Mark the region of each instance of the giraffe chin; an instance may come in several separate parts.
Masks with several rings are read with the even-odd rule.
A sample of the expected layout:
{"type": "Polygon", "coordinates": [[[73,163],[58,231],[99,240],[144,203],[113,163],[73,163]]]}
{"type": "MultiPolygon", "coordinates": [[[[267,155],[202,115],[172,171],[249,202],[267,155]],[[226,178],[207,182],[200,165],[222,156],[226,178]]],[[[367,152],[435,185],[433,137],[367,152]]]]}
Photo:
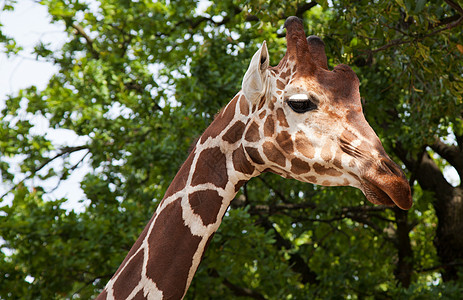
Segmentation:
{"type": "Polygon", "coordinates": [[[396,206],[404,210],[408,210],[412,205],[412,200],[411,195],[410,188],[407,181],[401,178],[394,180],[390,180],[390,179],[383,183],[366,179],[363,179],[361,183],[361,189],[368,201],[372,203],[377,205],[396,206]]]}

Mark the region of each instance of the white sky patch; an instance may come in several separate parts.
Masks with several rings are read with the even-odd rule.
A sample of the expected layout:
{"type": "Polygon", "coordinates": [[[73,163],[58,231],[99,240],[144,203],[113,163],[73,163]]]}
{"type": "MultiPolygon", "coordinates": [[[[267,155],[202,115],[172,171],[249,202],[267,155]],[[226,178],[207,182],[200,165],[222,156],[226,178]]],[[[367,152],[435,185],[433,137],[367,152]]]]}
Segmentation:
{"type": "Polygon", "coordinates": [[[196,11],[196,14],[199,15],[203,15],[205,12],[213,3],[212,1],[199,1],[196,11]]]}
{"type": "MultiPolygon", "coordinates": [[[[67,40],[64,24],[60,23],[51,24],[51,19],[45,6],[38,4],[31,0],[23,0],[16,3],[14,12],[0,12],[0,21],[3,25],[1,29],[4,34],[15,39],[18,45],[22,46],[24,50],[20,52],[18,56],[9,57],[4,53],[4,49],[0,47],[0,109],[4,109],[7,96],[16,94],[19,90],[31,86],[35,86],[40,90],[45,89],[51,77],[59,71],[52,63],[37,59],[33,52],[35,46],[41,42],[57,52],[67,40]]],[[[81,167],[77,169],[55,189],[57,183],[57,179],[39,183],[44,183],[46,191],[53,189],[55,190],[47,196],[50,200],[66,197],[70,200],[65,205],[67,209],[83,210],[83,205],[78,201],[84,198],[84,194],[80,187],[80,182],[85,174],[90,171],[88,163],[84,161],[81,167]]],[[[31,130],[31,134],[38,135],[46,135],[56,147],[81,145],[89,140],[85,137],[80,137],[70,130],[49,128],[49,121],[44,116],[33,116],[25,112],[21,112],[19,117],[29,119],[31,123],[35,125],[31,130]]],[[[72,166],[82,159],[82,151],[70,154],[70,162],[72,166]]],[[[24,158],[18,157],[8,161],[13,163],[12,170],[19,170],[18,165],[24,158]]],[[[0,184],[0,196],[8,191],[11,187],[0,184]]],[[[50,164],[47,168],[58,168],[59,160],[50,164]]],[[[39,184],[38,179],[24,181],[28,184],[39,184]]],[[[11,199],[7,199],[1,205],[10,203],[11,199]]],[[[14,183],[18,182],[25,178],[16,178],[14,183]]]]}
{"type": "Polygon", "coordinates": [[[48,14],[46,7],[38,4],[33,1],[24,0],[17,3],[13,12],[0,12],[0,21],[3,25],[2,30],[4,34],[14,38],[18,44],[22,46],[24,50],[20,52],[20,56],[9,58],[3,52],[0,47],[0,106],[3,106],[7,94],[16,93],[19,89],[34,85],[40,88],[45,88],[51,76],[59,70],[52,63],[36,60],[36,56],[32,54],[33,49],[41,41],[45,44],[50,44],[52,49],[60,49],[66,40],[66,36],[63,24],[51,24],[51,18],[48,14]]]}
{"type": "MultiPolygon", "coordinates": [[[[449,165],[445,166],[442,171],[444,177],[453,187],[457,187],[461,184],[461,180],[455,168],[449,164],[449,165]]],[[[458,146],[455,135],[454,134],[449,127],[447,130],[447,136],[441,138],[444,143],[456,146],[458,146]]],[[[439,157],[437,153],[435,155],[439,157]]]]}

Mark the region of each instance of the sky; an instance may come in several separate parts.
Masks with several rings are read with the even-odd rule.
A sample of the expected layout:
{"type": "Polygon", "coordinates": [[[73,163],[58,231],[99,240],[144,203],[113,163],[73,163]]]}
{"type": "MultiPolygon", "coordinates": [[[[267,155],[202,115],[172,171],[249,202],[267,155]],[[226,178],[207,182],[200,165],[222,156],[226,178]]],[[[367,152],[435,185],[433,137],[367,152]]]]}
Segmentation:
{"type": "MultiPolygon", "coordinates": [[[[4,108],[8,93],[14,95],[20,89],[34,85],[43,90],[53,74],[57,73],[58,69],[50,63],[36,60],[35,56],[31,53],[34,47],[40,41],[50,44],[52,49],[59,49],[66,40],[63,24],[51,24],[51,18],[48,14],[46,7],[38,4],[31,0],[21,0],[16,4],[14,12],[0,12],[0,22],[3,26],[1,30],[6,35],[14,38],[18,44],[24,48],[19,57],[9,58],[3,52],[0,46],[0,109],[4,108]]],[[[89,171],[89,167],[85,165],[49,195],[49,199],[67,197],[71,200],[63,208],[81,210],[83,205],[77,201],[84,197],[79,183],[85,173],[89,171]]],[[[80,145],[85,142],[85,138],[79,137],[71,131],[62,129],[57,130],[49,128],[47,119],[41,117],[33,117],[32,122],[35,126],[31,131],[36,134],[46,134],[56,145],[80,145]]],[[[10,188],[3,183],[0,187],[0,196],[10,188]]],[[[77,152],[71,160],[77,162],[83,156],[77,152]]],[[[47,182],[50,191],[56,186],[57,182],[47,182]]],[[[23,179],[19,175],[14,182],[18,182],[23,179]]],[[[0,8],[4,1],[0,0],[0,8]]],[[[31,117],[24,113],[24,117],[31,117]]]]}
{"type": "Polygon", "coordinates": [[[51,19],[48,15],[46,8],[29,0],[24,0],[19,2],[13,12],[0,12],[0,21],[3,25],[2,30],[6,35],[14,37],[18,44],[22,46],[26,50],[22,53],[22,57],[8,58],[4,53],[0,53],[0,98],[3,103],[7,94],[15,92],[20,88],[24,88],[32,84],[44,89],[49,79],[57,70],[52,64],[45,62],[38,62],[30,52],[39,40],[57,45],[61,45],[65,40],[65,36],[63,33],[64,26],[50,23],[51,19]]]}

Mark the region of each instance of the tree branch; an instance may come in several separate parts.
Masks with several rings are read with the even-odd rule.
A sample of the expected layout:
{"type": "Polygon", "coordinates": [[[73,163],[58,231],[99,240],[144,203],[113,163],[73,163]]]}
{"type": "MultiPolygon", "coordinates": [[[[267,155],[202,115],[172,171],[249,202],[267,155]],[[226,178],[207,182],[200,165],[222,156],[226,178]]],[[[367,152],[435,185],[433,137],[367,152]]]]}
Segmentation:
{"type": "Polygon", "coordinates": [[[274,191],[277,196],[285,203],[289,203],[288,199],[279,191],[275,189],[261,176],[257,177],[257,178],[263,182],[265,186],[266,186],[270,189],[274,191]]]}
{"type": "Polygon", "coordinates": [[[403,287],[408,288],[411,283],[411,279],[413,271],[413,252],[411,247],[410,234],[410,226],[408,222],[408,211],[404,211],[396,207],[397,208],[393,208],[397,222],[397,226],[396,233],[397,240],[395,244],[398,252],[398,261],[395,268],[394,273],[395,277],[401,283],[403,287]]]}
{"type": "Polygon", "coordinates": [[[391,41],[391,42],[380,47],[372,50],[364,50],[364,53],[360,55],[369,55],[400,45],[414,43],[437,34],[441,32],[446,30],[450,30],[462,24],[463,22],[463,9],[456,3],[451,0],[444,0],[447,4],[458,12],[458,14],[440,22],[435,26],[431,26],[431,28],[438,28],[427,34],[420,34],[408,35],[403,32],[401,34],[412,37],[408,39],[395,39],[391,41]]]}
{"type": "Polygon", "coordinates": [[[458,268],[449,264],[463,260],[462,252],[463,246],[462,240],[457,238],[460,234],[463,227],[463,223],[461,217],[463,213],[463,206],[461,202],[463,191],[460,187],[454,188],[448,183],[438,166],[426,151],[423,153],[421,161],[410,158],[406,150],[401,149],[400,143],[396,143],[398,147],[394,150],[396,153],[407,166],[410,170],[415,170],[418,182],[423,190],[434,192],[434,199],[432,203],[438,220],[434,242],[439,258],[443,264],[447,264],[448,268],[442,269],[442,277],[444,281],[458,280],[458,268]]]}
{"type": "Polygon", "coordinates": [[[71,27],[75,29],[79,35],[81,35],[86,41],[89,49],[95,59],[99,59],[99,53],[95,50],[93,42],[93,39],[92,39],[88,36],[83,28],[79,24],[73,23],[72,22],[71,27]]]}
{"type": "Polygon", "coordinates": [[[441,195],[453,195],[453,188],[447,181],[439,168],[429,155],[425,149],[419,156],[417,160],[411,157],[406,149],[404,149],[401,143],[397,143],[393,150],[395,153],[412,173],[412,177],[416,179],[422,188],[428,190],[436,192],[441,195]]]}
{"type": "Polygon", "coordinates": [[[48,192],[48,193],[52,193],[53,192],[57,189],[61,183],[61,182],[67,175],[66,173],[69,171],[74,171],[85,159],[90,153],[90,151],[88,151],[80,160],[69,169],[61,175],[58,181],[58,182],[54,188],[49,191],[48,192]]]}
{"type": "Polygon", "coordinates": [[[458,147],[458,148],[462,153],[463,151],[463,135],[458,135],[455,131],[454,133],[455,137],[458,147]]]}
{"type": "Polygon", "coordinates": [[[31,171],[31,173],[24,178],[19,182],[16,184],[6,192],[0,197],[0,201],[2,199],[12,191],[22,184],[28,179],[29,179],[51,162],[65,155],[71,154],[71,153],[79,151],[86,149],[88,149],[88,145],[83,145],[81,146],[65,147],[61,149],[60,153],[59,153],[52,157],[47,159],[35,169],[31,171]]]}
{"type": "Polygon", "coordinates": [[[435,139],[437,140],[431,145],[430,146],[433,150],[443,158],[449,162],[456,170],[461,178],[462,178],[463,172],[463,154],[457,146],[452,145],[448,145],[443,142],[439,139],[435,139]]]}
{"type": "Polygon", "coordinates": [[[452,263],[442,264],[426,268],[417,269],[416,272],[421,273],[429,272],[433,272],[440,269],[447,269],[459,266],[463,266],[463,262],[450,262],[452,263]]]}
{"type": "MultiPolygon", "coordinates": [[[[188,24],[191,30],[193,30],[200,26],[204,22],[208,22],[213,24],[216,26],[221,26],[226,24],[231,21],[233,17],[243,12],[242,8],[238,6],[233,6],[233,13],[224,17],[221,21],[214,21],[212,17],[201,16],[194,18],[187,18],[181,21],[174,24],[173,28],[177,27],[184,24],[188,24]]],[[[303,18],[303,14],[318,4],[316,1],[311,1],[309,2],[302,3],[297,6],[295,15],[300,18],[303,18]]],[[[260,20],[256,15],[247,14],[244,18],[244,22],[255,22],[260,20]]],[[[281,19],[286,19],[287,17],[284,13],[278,17],[281,19]]],[[[167,34],[164,33],[159,33],[155,36],[161,37],[167,34]]]]}
{"type": "Polygon", "coordinates": [[[312,8],[318,4],[316,1],[312,1],[310,2],[301,4],[303,5],[298,6],[296,11],[295,15],[300,18],[303,19],[303,15],[304,13],[312,8]]]}
{"type": "Polygon", "coordinates": [[[74,152],[80,151],[85,149],[89,149],[87,145],[83,145],[81,146],[65,147],[61,149],[61,152],[43,162],[40,166],[33,171],[31,172],[31,176],[32,176],[39,171],[48,164],[58,158],[65,155],[68,155],[74,152]]]}
{"type": "Polygon", "coordinates": [[[463,8],[457,3],[452,0],[444,0],[448,5],[457,11],[458,11],[458,12],[462,17],[463,15],[463,8]]]}
{"type": "Polygon", "coordinates": [[[264,213],[270,215],[272,215],[283,210],[296,210],[305,209],[309,208],[314,209],[316,208],[316,204],[311,202],[304,202],[302,203],[293,203],[295,204],[289,203],[278,204],[268,205],[256,205],[252,206],[251,210],[255,213],[260,213],[258,214],[264,213]]]}

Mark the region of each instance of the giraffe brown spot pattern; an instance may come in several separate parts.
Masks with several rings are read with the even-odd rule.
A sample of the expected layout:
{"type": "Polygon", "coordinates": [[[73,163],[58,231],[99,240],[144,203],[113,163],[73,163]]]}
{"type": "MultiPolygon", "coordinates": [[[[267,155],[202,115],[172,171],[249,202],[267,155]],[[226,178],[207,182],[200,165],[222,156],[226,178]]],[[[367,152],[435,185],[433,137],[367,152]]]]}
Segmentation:
{"type": "Polygon", "coordinates": [[[98,299],[107,299],[107,297],[108,293],[106,289],[104,290],[103,290],[97,298],[98,299]]]}
{"type": "Polygon", "coordinates": [[[193,210],[195,214],[199,215],[202,221],[205,226],[215,223],[217,220],[217,216],[221,207],[223,199],[216,190],[206,190],[202,191],[198,191],[194,192],[188,196],[190,205],[193,210]]]}
{"type": "MultiPolygon", "coordinates": [[[[275,101],[271,100],[273,101],[269,101],[268,105],[268,109],[271,111],[273,111],[275,106],[274,105],[275,101]]],[[[277,99],[274,97],[273,97],[273,98],[277,99]]]]}
{"type": "Polygon", "coordinates": [[[303,174],[309,172],[311,168],[310,168],[309,164],[302,160],[298,158],[293,158],[291,161],[291,172],[297,175],[303,174]]]}
{"type": "Polygon", "coordinates": [[[226,157],[221,151],[219,147],[218,147],[204,149],[198,158],[191,184],[195,186],[200,184],[211,183],[220,188],[225,188],[228,181],[226,165],[226,157]]]}
{"type": "Polygon", "coordinates": [[[201,137],[201,143],[204,143],[209,137],[213,138],[217,136],[231,123],[234,118],[235,112],[235,108],[239,98],[236,96],[217,116],[211,124],[205,131],[201,137]]]}
{"type": "Polygon", "coordinates": [[[133,298],[133,300],[144,300],[147,298],[144,295],[144,291],[142,290],[140,290],[133,298]]]}
{"type": "Polygon", "coordinates": [[[233,125],[228,129],[228,130],[223,136],[223,140],[227,141],[228,143],[233,144],[240,140],[242,136],[245,129],[245,125],[243,122],[239,121],[238,121],[233,125]]]}
{"type": "Polygon", "coordinates": [[[339,171],[334,168],[330,167],[326,167],[318,163],[314,163],[313,167],[316,172],[320,175],[327,175],[336,177],[342,175],[342,172],[339,171]]]}
{"type": "Polygon", "coordinates": [[[132,275],[131,276],[123,277],[119,277],[117,281],[115,282],[114,287],[114,293],[118,295],[122,299],[126,299],[134,288],[138,285],[138,283],[141,279],[142,272],[143,258],[144,258],[143,251],[138,252],[132,259],[130,264],[129,264],[124,271],[132,275]]]}
{"type": "Polygon", "coordinates": [[[184,188],[188,179],[189,174],[192,162],[193,162],[194,156],[194,151],[192,151],[186,160],[183,164],[172,183],[167,190],[165,194],[163,199],[165,199],[184,188]]]}
{"type": "Polygon", "coordinates": [[[259,111],[262,107],[263,107],[266,102],[266,98],[267,97],[263,96],[260,101],[258,108],[259,111]]]}
{"type": "Polygon", "coordinates": [[[245,149],[249,156],[252,160],[254,162],[261,165],[265,164],[265,163],[262,158],[258,150],[259,149],[257,149],[253,147],[245,147],[245,149]]]}
{"type": "Polygon", "coordinates": [[[159,290],[161,290],[165,299],[181,299],[184,293],[184,289],[179,287],[185,287],[187,282],[189,271],[192,265],[194,255],[202,239],[201,237],[192,235],[190,230],[184,223],[182,215],[181,197],[165,207],[162,214],[159,214],[148,239],[150,241],[148,252],[148,264],[153,264],[149,261],[155,262],[155,268],[147,268],[146,275],[155,282],[159,290]]]}
{"type": "Polygon", "coordinates": [[[292,72],[293,74],[296,73],[297,69],[297,65],[295,63],[292,67],[292,72]]]}
{"type": "Polygon", "coordinates": [[[237,191],[248,181],[246,180],[241,180],[237,182],[235,186],[235,192],[239,192],[237,191]]]}
{"type": "Polygon", "coordinates": [[[307,176],[306,178],[308,182],[314,183],[315,184],[317,183],[317,179],[316,176],[307,176]]]}
{"type": "Polygon", "coordinates": [[[233,165],[235,170],[242,173],[250,175],[253,174],[253,173],[255,169],[253,165],[249,162],[245,155],[245,153],[242,145],[234,151],[232,155],[233,165]]]}
{"type": "MultiPolygon", "coordinates": [[[[141,239],[137,239],[137,240],[132,247],[128,254],[123,261],[114,275],[114,278],[119,276],[124,277],[123,271],[124,272],[126,272],[126,268],[124,268],[124,267],[129,259],[129,258],[133,256],[138,249],[142,246],[143,240],[141,239]]],[[[140,236],[146,236],[148,231],[148,225],[146,225],[140,236]]],[[[150,223],[153,221],[156,216],[155,212],[150,221],[150,223]]],[[[160,205],[161,205],[163,201],[162,200],[160,205]]]]}
{"type": "Polygon", "coordinates": [[[294,147],[293,142],[291,138],[291,135],[286,131],[282,131],[277,135],[276,140],[279,146],[287,153],[291,153],[294,151],[294,147]]]}
{"type": "Polygon", "coordinates": [[[293,177],[285,170],[277,166],[273,166],[270,168],[268,168],[263,171],[266,172],[271,172],[281,176],[282,177],[290,179],[293,179],[293,177]]]}
{"type": "Polygon", "coordinates": [[[302,131],[298,131],[296,134],[295,142],[296,148],[301,154],[310,159],[314,158],[315,152],[315,150],[311,143],[308,140],[305,135],[302,131]]]}
{"type": "Polygon", "coordinates": [[[276,112],[277,116],[277,118],[281,126],[285,127],[289,127],[289,124],[287,122],[286,117],[282,108],[278,108],[276,112]]]}
{"type": "Polygon", "coordinates": [[[245,96],[243,95],[241,95],[240,100],[240,113],[246,116],[249,115],[249,104],[245,96]]]}
{"type": "Polygon", "coordinates": [[[338,148],[335,154],[335,156],[332,163],[333,163],[334,166],[340,169],[342,169],[342,155],[343,153],[341,149],[339,148],[338,148]]]}
{"type": "Polygon", "coordinates": [[[272,115],[268,115],[264,124],[264,134],[266,137],[270,137],[273,135],[274,131],[274,122],[273,117],[272,115]]]}
{"type": "Polygon", "coordinates": [[[280,75],[280,79],[281,78],[284,80],[286,80],[291,74],[292,71],[289,69],[285,70],[287,71],[281,73],[280,75]]]}
{"type": "Polygon", "coordinates": [[[251,113],[254,113],[256,111],[257,107],[256,103],[255,105],[253,105],[251,109],[251,113]]]}
{"type": "Polygon", "coordinates": [[[284,155],[280,152],[273,143],[266,141],[263,145],[263,151],[266,157],[271,161],[283,167],[284,167],[286,163],[286,159],[284,155]]]}
{"type": "Polygon", "coordinates": [[[248,128],[245,134],[245,140],[251,142],[255,142],[259,140],[260,138],[259,127],[254,120],[248,128]]]}

